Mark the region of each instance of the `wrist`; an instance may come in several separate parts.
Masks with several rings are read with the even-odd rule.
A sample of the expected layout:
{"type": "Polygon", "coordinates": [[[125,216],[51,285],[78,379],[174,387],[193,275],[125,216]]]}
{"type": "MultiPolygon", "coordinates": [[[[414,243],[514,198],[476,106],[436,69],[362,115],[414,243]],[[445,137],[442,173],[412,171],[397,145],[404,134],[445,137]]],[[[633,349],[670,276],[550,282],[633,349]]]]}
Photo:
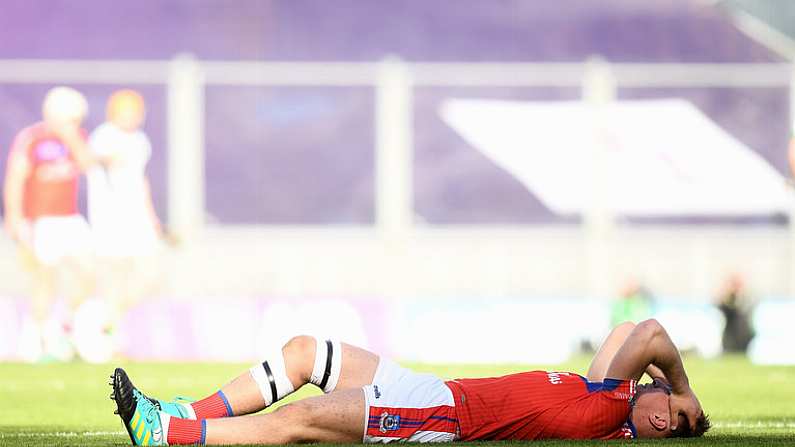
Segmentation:
{"type": "Polygon", "coordinates": [[[691,391],[688,381],[686,379],[684,382],[678,381],[675,383],[670,384],[672,389],[672,393],[679,395],[689,394],[691,391]]]}

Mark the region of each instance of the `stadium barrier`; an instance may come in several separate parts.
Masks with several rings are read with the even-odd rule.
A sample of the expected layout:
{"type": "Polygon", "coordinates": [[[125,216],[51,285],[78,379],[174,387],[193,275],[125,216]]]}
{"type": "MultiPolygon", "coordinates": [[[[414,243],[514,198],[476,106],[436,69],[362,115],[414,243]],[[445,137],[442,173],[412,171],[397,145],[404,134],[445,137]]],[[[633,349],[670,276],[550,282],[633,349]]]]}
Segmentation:
{"type": "MultiPolygon", "coordinates": [[[[306,334],[339,339],[401,360],[431,363],[507,363],[558,364],[567,360],[586,346],[598,346],[610,327],[609,308],[599,301],[563,297],[551,298],[447,298],[392,300],[377,298],[353,300],[326,297],[315,299],[260,298],[219,300],[215,299],[178,300],[162,298],[137,305],[122,321],[114,340],[124,357],[137,360],[250,362],[278,349],[292,336],[306,334]]],[[[653,313],[667,328],[673,339],[682,350],[713,358],[721,352],[722,316],[714,307],[680,298],[656,300],[653,313]]],[[[88,301],[78,312],[74,329],[76,349],[88,360],[107,361],[112,343],[106,343],[101,331],[108,314],[100,301],[88,301]]],[[[0,299],[4,323],[0,329],[0,360],[16,360],[24,358],[22,350],[27,304],[21,300],[0,299]]],[[[775,324],[763,333],[752,353],[762,353],[753,359],[768,363],[792,362],[789,353],[777,360],[763,355],[787,347],[780,342],[794,335],[791,328],[775,324]]],[[[764,303],[757,315],[758,322],[768,322],[772,308],[782,303],[764,303]]]]}

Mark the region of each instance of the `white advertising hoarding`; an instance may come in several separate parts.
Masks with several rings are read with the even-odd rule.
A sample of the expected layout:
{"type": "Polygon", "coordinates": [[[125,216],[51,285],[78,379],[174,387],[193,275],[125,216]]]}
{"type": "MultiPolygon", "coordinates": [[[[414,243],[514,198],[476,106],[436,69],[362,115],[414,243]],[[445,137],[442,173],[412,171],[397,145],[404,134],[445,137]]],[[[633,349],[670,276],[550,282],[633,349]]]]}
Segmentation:
{"type": "Polygon", "coordinates": [[[593,188],[603,190],[604,207],[615,214],[638,216],[681,216],[685,215],[726,216],[785,213],[790,199],[784,178],[758,154],[722,129],[689,102],[679,99],[620,101],[598,106],[578,101],[564,102],[529,102],[453,99],[443,103],[440,112],[442,118],[470,144],[520,181],[552,211],[561,215],[582,213],[593,199],[593,188]]]}

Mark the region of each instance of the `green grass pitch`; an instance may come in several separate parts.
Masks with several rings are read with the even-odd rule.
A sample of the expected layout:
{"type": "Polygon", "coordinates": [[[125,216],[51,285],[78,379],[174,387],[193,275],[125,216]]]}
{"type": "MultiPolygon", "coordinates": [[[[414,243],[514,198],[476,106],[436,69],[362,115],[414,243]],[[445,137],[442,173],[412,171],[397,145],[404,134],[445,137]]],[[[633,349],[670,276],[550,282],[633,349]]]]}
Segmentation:
{"type": "MultiPolygon", "coordinates": [[[[108,377],[115,365],[89,365],[81,363],[38,365],[0,363],[0,446],[54,445],[84,445],[89,446],[128,445],[129,439],[118,418],[112,412],[115,407],[109,396],[108,377]]],[[[580,442],[563,441],[515,442],[510,444],[565,445],[661,444],[668,445],[795,445],[795,367],[756,367],[741,357],[727,357],[717,360],[684,359],[691,381],[705,409],[711,416],[715,428],[702,439],[650,441],[580,442]]],[[[248,365],[230,364],[158,364],[129,363],[120,365],[127,369],[136,385],[150,395],[169,398],[178,395],[197,398],[205,396],[245,369],[248,365]]],[[[558,370],[584,372],[588,359],[583,357],[562,365],[472,365],[468,366],[408,365],[418,370],[433,372],[445,378],[494,375],[530,369],[558,370]]],[[[308,395],[307,390],[301,390],[295,397],[308,395]]]]}

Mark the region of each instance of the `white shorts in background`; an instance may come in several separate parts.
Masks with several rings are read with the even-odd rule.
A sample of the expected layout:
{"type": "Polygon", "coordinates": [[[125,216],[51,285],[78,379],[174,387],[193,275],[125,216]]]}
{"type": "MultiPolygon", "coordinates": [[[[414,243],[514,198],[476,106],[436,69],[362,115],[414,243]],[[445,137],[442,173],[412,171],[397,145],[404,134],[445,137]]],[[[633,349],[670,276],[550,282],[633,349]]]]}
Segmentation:
{"type": "Polygon", "coordinates": [[[363,387],[365,399],[365,427],[363,441],[367,443],[411,442],[450,442],[457,439],[458,424],[453,395],[443,380],[431,374],[416,373],[400,366],[394,362],[381,358],[372,384],[363,387]]]}
{"type": "Polygon", "coordinates": [[[66,216],[50,216],[37,218],[33,223],[33,249],[36,259],[41,263],[48,266],[52,266],[69,257],[84,257],[92,254],[93,248],[91,232],[87,223],[83,216],[77,214],[66,216]]]}

